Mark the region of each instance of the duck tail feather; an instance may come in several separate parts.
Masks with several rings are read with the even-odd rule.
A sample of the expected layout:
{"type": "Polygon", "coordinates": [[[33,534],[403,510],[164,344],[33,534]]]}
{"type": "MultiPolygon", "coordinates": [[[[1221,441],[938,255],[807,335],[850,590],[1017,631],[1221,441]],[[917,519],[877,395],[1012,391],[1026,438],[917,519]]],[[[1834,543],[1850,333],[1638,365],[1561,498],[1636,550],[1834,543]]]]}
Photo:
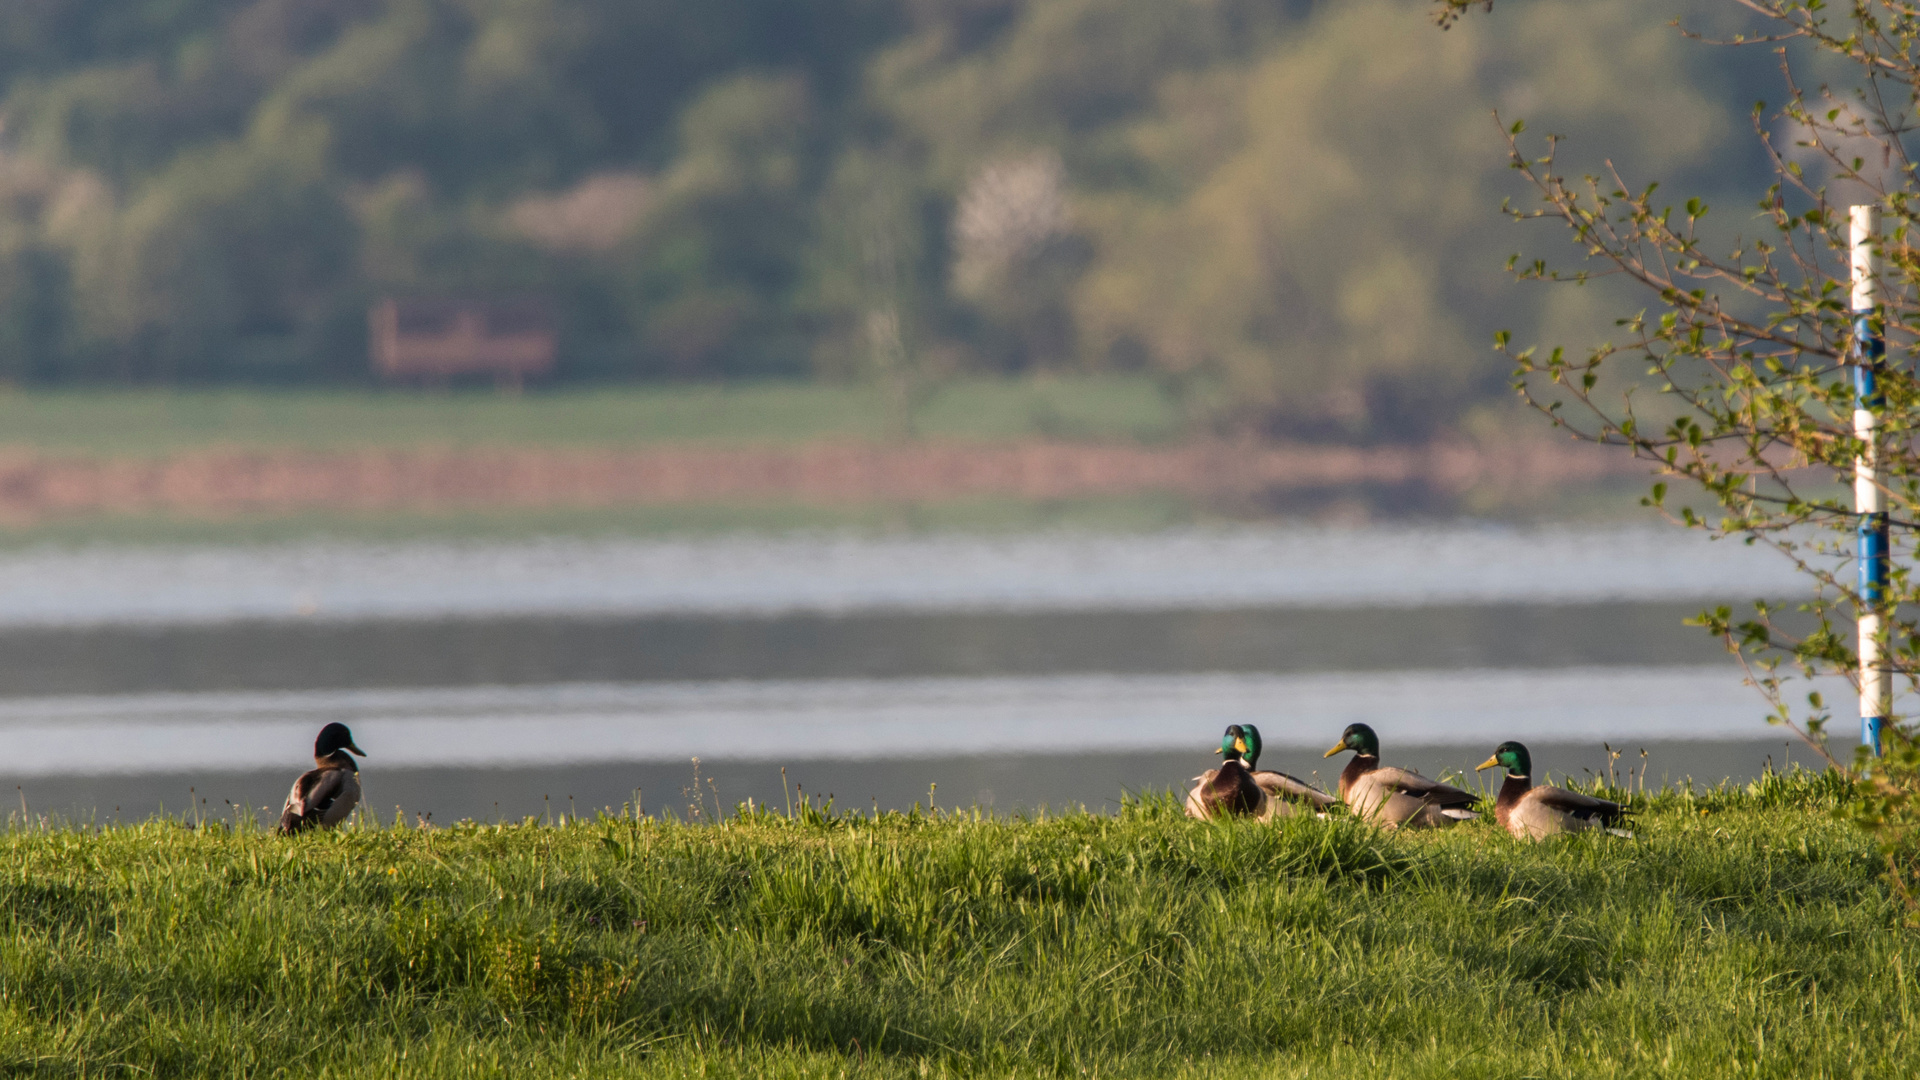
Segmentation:
{"type": "Polygon", "coordinates": [[[1451,808],[1445,808],[1440,811],[1443,816],[1458,821],[1466,821],[1475,820],[1479,815],[1475,811],[1451,808]]]}
{"type": "Polygon", "coordinates": [[[1635,835],[1631,830],[1609,827],[1605,831],[1611,835],[1628,839],[1634,839],[1635,835]]]}

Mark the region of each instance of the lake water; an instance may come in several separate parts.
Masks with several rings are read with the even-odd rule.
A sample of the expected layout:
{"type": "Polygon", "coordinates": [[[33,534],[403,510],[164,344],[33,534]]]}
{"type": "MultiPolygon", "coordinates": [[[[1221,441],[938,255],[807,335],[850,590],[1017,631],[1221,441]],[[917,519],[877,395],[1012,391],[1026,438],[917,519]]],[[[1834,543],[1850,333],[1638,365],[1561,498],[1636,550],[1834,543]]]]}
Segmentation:
{"type": "Polygon", "coordinates": [[[161,804],[270,805],[302,766],[321,723],[347,721],[365,748],[369,800],[447,818],[546,812],[563,793],[589,806],[617,804],[636,787],[679,798],[699,757],[712,798],[789,798],[776,775],[861,804],[901,805],[924,798],[925,784],[1001,807],[1105,802],[1124,789],[1175,785],[1205,767],[1226,723],[1258,722],[1275,761],[1309,772],[1346,723],[1365,719],[1412,764],[1470,766],[1506,737],[1558,749],[1563,771],[1604,766],[1602,745],[1661,748],[1653,776],[1748,775],[1793,753],[1764,722],[1764,705],[1709,639],[1677,625],[1688,606],[1796,593],[1792,569],[1768,552],[1663,528],[1510,528],[1469,524],[1415,528],[1238,528],[1137,535],[724,537],[711,540],[549,541],[504,545],[306,543],[271,547],[38,550],[0,554],[0,644],[16,663],[0,675],[1,776],[40,811],[144,813],[161,804]]]}
{"type": "Polygon", "coordinates": [[[1325,749],[1349,722],[1369,722],[1387,745],[1494,745],[1506,738],[1566,742],[1751,739],[1766,732],[1760,699],[1717,666],[1579,668],[1536,671],[1412,671],[1368,674],[1117,676],[869,680],[825,680],[462,688],[362,692],[212,693],[0,700],[0,725],[10,777],[57,775],[81,766],[93,773],[171,772],[197,767],[231,771],[280,766],[327,721],[347,722],[378,766],[394,768],[551,766],[611,762],[863,760],[993,755],[1192,750],[1203,760],[1229,723],[1255,723],[1271,749],[1325,749]]]}

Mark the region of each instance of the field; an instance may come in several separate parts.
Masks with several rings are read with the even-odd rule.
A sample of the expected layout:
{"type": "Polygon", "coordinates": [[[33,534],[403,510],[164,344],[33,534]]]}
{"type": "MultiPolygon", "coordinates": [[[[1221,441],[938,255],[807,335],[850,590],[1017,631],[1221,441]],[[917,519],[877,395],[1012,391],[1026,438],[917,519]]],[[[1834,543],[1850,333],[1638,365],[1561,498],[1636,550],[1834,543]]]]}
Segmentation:
{"type": "MultiPolygon", "coordinates": [[[[418,447],[621,447],[665,443],[792,444],[826,440],[884,441],[892,432],[886,398],[871,384],[760,382],[743,384],[686,383],[538,390],[514,396],[493,391],[179,389],[0,392],[0,450],[117,458],[150,457],[209,449],[336,451],[418,447]]],[[[995,441],[1024,438],[1165,441],[1181,437],[1186,426],[1179,405],[1158,383],[1144,376],[1086,375],[1012,379],[967,378],[946,384],[917,411],[916,434],[929,438],[995,441]]]]}
{"type": "Polygon", "coordinates": [[[1384,835],[1348,819],[1204,825],[1184,820],[1168,797],[1132,801],[1117,817],[1078,814],[1011,820],[948,811],[881,816],[757,809],[681,822],[616,811],[588,819],[430,830],[368,823],[331,835],[278,839],[245,818],[100,827],[18,823],[0,842],[0,1072],[10,1076],[691,1076],[1862,1077],[1911,1075],[1914,1008],[1907,969],[1920,959],[1920,936],[1879,879],[1873,844],[1833,816],[1845,786],[1802,773],[1701,795],[1670,792],[1642,800],[1636,841],[1594,836],[1524,846],[1480,823],[1437,835],[1384,835]]]}

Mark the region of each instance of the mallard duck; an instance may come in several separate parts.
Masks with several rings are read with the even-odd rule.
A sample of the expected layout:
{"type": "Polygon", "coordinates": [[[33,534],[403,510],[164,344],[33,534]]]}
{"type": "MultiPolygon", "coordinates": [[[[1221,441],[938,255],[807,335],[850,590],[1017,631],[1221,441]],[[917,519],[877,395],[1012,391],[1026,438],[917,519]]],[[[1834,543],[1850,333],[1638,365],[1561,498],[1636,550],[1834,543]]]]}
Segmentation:
{"type": "Polygon", "coordinates": [[[1257,767],[1257,761],[1262,751],[1262,736],[1253,724],[1240,725],[1248,748],[1243,758],[1256,784],[1273,799],[1279,800],[1274,811],[1281,816],[1293,813],[1293,804],[1305,803],[1317,811],[1323,811],[1339,800],[1313,785],[1291,775],[1271,770],[1262,770],[1257,767]]]}
{"type": "Polygon", "coordinates": [[[1355,812],[1387,827],[1441,827],[1478,816],[1470,807],[1478,800],[1476,794],[1420,775],[1417,771],[1380,765],[1378,737],[1367,724],[1357,723],[1347,726],[1340,741],[1322,756],[1330,758],[1349,749],[1356,753],[1340,775],[1340,798],[1355,812]]]}
{"type": "Polygon", "coordinates": [[[279,833],[291,834],[313,827],[333,827],[345,819],[359,801],[361,791],[356,764],[348,753],[367,756],[356,746],[348,726],[337,722],[324,725],[316,739],[314,755],[317,767],[300,775],[295,781],[285,804],[279,826],[279,833]]]}
{"type": "Polygon", "coordinates": [[[1613,827],[1629,812],[1619,803],[1550,786],[1532,786],[1530,754],[1524,745],[1512,740],[1501,744],[1477,770],[1503,766],[1506,770],[1506,778],[1496,798],[1495,813],[1497,822],[1516,838],[1537,840],[1552,835],[1602,828],[1612,834],[1630,838],[1633,833],[1613,827]]]}
{"type": "Polygon", "coordinates": [[[1305,782],[1284,773],[1256,768],[1263,742],[1254,724],[1228,726],[1218,751],[1224,758],[1221,767],[1196,776],[1184,804],[1188,816],[1206,820],[1222,813],[1253,816],[1262,821],[1293,813],[1295,803],[1304,803],[1319,811],[1334,802],[1333,797],[1305,782]]]}

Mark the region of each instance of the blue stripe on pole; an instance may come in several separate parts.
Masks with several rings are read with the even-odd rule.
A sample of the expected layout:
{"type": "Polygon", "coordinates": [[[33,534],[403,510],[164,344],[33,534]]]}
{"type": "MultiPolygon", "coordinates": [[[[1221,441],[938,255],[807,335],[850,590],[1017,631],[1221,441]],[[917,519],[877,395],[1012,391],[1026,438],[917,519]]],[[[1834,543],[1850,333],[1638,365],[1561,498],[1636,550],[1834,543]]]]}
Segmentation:
{"type": "Polygon", "coordinates": [[[1858,363],[1852,366],[1854,389],[1858,406],[1870,409],[1884,405],[1884,396],[1878,385],[1877,372],[1876,367],[1858,363]]]}
{"type": "MultiPolygon", "coordinates": [[[[1883,513],[1861,515],[1857,530],[1859,593],[1862,607],[1879,608],[1886,594],[1889,570],[1889,551],[1890,537],[1887,515],[1883,513]]],[[[1886,718],[1881,716],[1862,716],[1861,741],[1877,757],[1882,751],[1882,731],[1886,718]]]]}
{"type": "MultiPolygon", "coordinates": [[[[1890,554],[1890,537],[1887,514],[1883,513],[1861,514],[1857,526],[1858,592],[1862,609],[1877,609],[1883,604],[1887,591],[1890,554]]],[[[1853,324],[1854,346],[1853,383],[1858,407],[1872,410],[1885,404],[1877,379],[1885,353],[1884,337],[1874,325],[1874,311],[1855,310],[1853,324]]],[[[1887,717],[1875,715],[1861,717],[1861,741],[1876,757],[1882,753],[1882,736],[1887,717]]]]}
{"type": "Polygon", "coordinates": [[[1853,331],[1856,355],[1870,363],[1877,363],[1884,357],[1885,347],[1883,335],[1876,333],[1872,323],[1873,311],[1854,311],[1853,331]]]}
{"type": "Polygon", "coordinates": [[[1888,579],[1889,563],[1889,531],[1887,514],[1860,514],[1857,530],[1858,576],[1860,601],[1864,606],[1877,607],[1883,600],[1888,579]]]}

